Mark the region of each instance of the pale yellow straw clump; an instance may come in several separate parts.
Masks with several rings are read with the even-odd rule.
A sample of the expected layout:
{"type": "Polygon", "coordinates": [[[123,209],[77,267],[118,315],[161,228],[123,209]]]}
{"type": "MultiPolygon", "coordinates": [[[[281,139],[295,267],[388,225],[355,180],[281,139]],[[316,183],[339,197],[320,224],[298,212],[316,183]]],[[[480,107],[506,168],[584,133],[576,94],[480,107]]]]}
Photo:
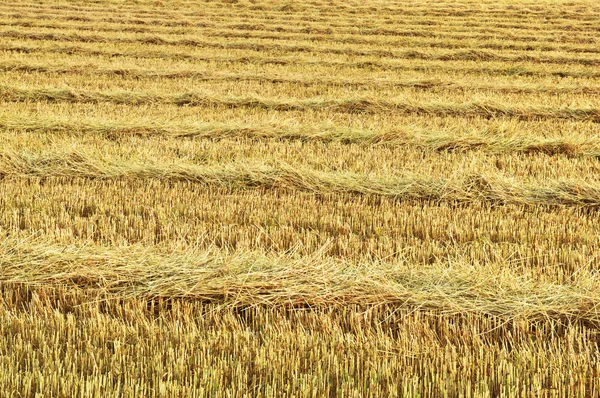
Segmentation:
{"type": "Polygon", "coordinates": [[[600,5],[591,0],[409,1],[325,1],[297,2],[250,0],[74,1],[0,2],[0,390],[3,396],[168,397],[480,397],[549,396],[592,397],[600,394],[600,5]]]}

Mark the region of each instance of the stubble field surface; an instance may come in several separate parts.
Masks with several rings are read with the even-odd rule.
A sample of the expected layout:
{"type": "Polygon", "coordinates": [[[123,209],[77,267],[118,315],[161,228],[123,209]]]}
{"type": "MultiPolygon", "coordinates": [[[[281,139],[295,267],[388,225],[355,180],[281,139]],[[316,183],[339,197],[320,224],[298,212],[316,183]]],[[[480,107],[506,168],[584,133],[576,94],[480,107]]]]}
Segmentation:
{"type": "Polygon", "coordinates": [[[594,1],[324,1],[291,2],[248,0],[217,2],[187,1],[0,1],[0,390],[8,396],[185,397],[295,396],[390,397],[600,396],[600,212],[600,5],[594,1]]]}

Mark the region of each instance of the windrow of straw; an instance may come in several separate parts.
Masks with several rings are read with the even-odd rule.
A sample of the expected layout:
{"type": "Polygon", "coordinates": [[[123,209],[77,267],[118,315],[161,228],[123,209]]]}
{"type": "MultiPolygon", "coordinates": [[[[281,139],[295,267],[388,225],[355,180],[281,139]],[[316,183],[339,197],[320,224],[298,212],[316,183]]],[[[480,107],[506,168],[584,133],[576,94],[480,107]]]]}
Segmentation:
{"type": "Polygon", "coordinates": [[[335,6],[328,12],[321,7],[309,9],[286,6],[282,7],[264,3],[259,5],[248,6],[240,2],[235,6],[237,9],[219,7],[215,8],[209,3],[204,5],[204,10],[200,12],[191,12],[183,7],[167,11],[162,9],[150,8],[142,12],[135,8],[113,5],[110,10],[104,8],[70,7],[64,5],[51,7],[35,5],[23,5],[22,11],[44,11],[53,16],[67,15],[73,20],[88,20],[89,16],[103,16],[107,18],[115,18],[115,11],[132,17],[131,24],[146,24],[155,21],[160,25],[173,26],[188,26],[194,23],[206,23],[206,21],[236,17],[257,23],[263,22],[285,21],[289,23],[332,23],[349,25],[353,21],[359,21],[361,27],[368,24],[378,26],[388,24],[403,25],[397,21],[391,20],[380,14],[383,12],[400,13],[406,22],[422,26],[424,16],[431,18],[425,25],[441,19],[453,25],[461,27],[468,26],[500,26],[509,28],[535,30],[540,29],[560,29],[566,31],[594,31],[599,29],[594,23],[597,18],[597,12],[591,7],[581,7],[577,4],[571,12],[567,12],[563,9],[550,11],[546,8],[543,12],[547,20],[540,24],[539,16],[540,12],[522,9],[516,12],[512,10],[483,10],[474,13],[472,9],[457,10],[455,5],[444,7],[434,10],[430,7],[418,9],[410,7],[345,7],[335,6]],[[363,18],[348,14],[349,10],[353,14],[361,14],[363,18]],[[168,20],[165,16],[173,17],[168,20]],[[257,10],[263,11],[257,14],[257,10]]]}
{"type": "MultiPolygon", "coordinates": [[[[206,37],[223,38],[284,40],[336,43],[368,46],[411,47],[418,47],[452,49],[460,49],[472,47],[473,40],[478,40],[476,47],[480,49],[525,51],[560,51],[568,53],[599,54],[600,50],[593,45],[577,46],[565,43],[559,45],[534,43],[526,37],[499,37],[486,32],[482,34],[445,32],[435,32],[423,30],[397,30],[395,36],[409,37],[411,39],[367,38],[350,34],[342,35],[338,30],[325,34],[317,32],[298,32],[284,33],[284,28],[275,32],[267,30],[255,29],[248,31],[233,29],[206,29],[202,28],[178,33],[174,38],[181,36],[183,41],[190,37],[206,37]]],[[[0,26],[23,27],[50,30],[68,31],[74,29],[78,31],[92,31],[96,33],[126,33],[171,34],[170,29],[137,26],[126,28],[121,25],[112,26],[108,24],[87,26],[80,23],[57,23],[22,21],[24,22],[11,22],[0,19],[0,26]]],[[[173,36],[167,36],[170,40],[165,43],[173,43],[173,36]]]]}
{"type": "Polygon", "coordinates": [[[401,88],[405,87],[428,90],[463,90],[494,91],[506,93],[547,93],[551,94],[570,93],[600,94],[600,86],[574,85],[496,84],[479,85],[470,83],[432,79],[390,80],[377,79],[363,80],[334,78],[297,77],[292,77],[277,75],[272,76],[264,74],[216,73],[209,71],[202,71],[195,69],[168,70],[162,71],[153,69],[131,68],[102,68],[89,64],[79,64],[62,66],[45,64],[30,64],[13,62],[0,64],[0,71],[15,72],[66,74],[121,76],[129,78],[150,78],[171,79],[192,78],[197,81],[226,82],[237,82],[252,81],[270,83],[282,83],[300,86],[315,86],[370,87],[390,87],[401,88]]]}
{"type": "MultiPolygon", "coordinates": [[[[335,28],[318,24],[303,26],[288,25],[275,22],[267,23],[261,21],[253,23],[233,22],[228,18],[215,18],[215,23],[205,22],[193,22],[188,20],[183,22],[161,19],[149,19],[143,20],[127,18],[101,17],[84,17],[78,18],[71,15],[57,15],[53,16],[53,21],[63,21],[67,23],[50,23],[45,19],[39,18],[37,14],[30,14],[25,13],[18,15],[12,14],[9,19],[0,19],[0,26],[14,26],[45,28],[63,28],[85,31],[145,33],[173,33],[173,27],[185,28],[186,33],[202,33],[207,29],[220,30],[218,32],[235,32],[252,37],[252,32],[273,33],[329,35],[351,35],[357,32],[357,27],[352,25],[336,24],[335,28]]],[[[360,27],[361,37],[351,36],[343,38],[344,42],[366,44],[379,42],[364,37],[373,36],[416,37],[430,38],[442,36],[446,38],[459,40],[466,39],[494,40],[505,39],[513,41],[528,43],[535,42],[547,42],[554,43],[556,35],[562,33],[561,29],[546,29],[542,32],[538,29],[538,35],[528,34],[524,32],[515,33],[514,26],[505,27],[501,24],[495,28],[491,26],[481,27],[473,26],[471,30],[467,32],[460,31],[462,24],[453,25],[433,31],[422,27],[417,24],[411,26],[409,21],[399,27],[360,27]]],[[[586,32],[582,35],[575,32],[573,36],[561,38],[562,43],[588,44],[593,42],[590,32],[586,32]]],[[[275,39],[281,39],[282,35],[277,35],[275,39]]],[[[0,12],[0,16],[6,17],[6,14],[0,12]]],[[[181,29],[174,33],[182,33],[181,29]]]]}
{"type": "Polygon", "coordinates": [[[153,120],[116,120],[112,121],[102,120],[73,121],[68,119],[60,119],[25,117],[0,117],[0,129],[23,132],[43,134],[63,134],[69,136],[83,136],[98,135],[109,139],[130,136],[157,136],[219,140],[237,138],[313,141],[400,147],[409,146],[438,151],[464,151],[473,150],[497,153],[543,153],[551,155],[563,155],[571,157],[600,157],[600,140],[582,134],[551,138],[533,137],[523,132],[523,127],[516,125],[493,124],[486,128],[461,131],[444,129],[420,129],[410,126],[385,131],[351,128],[337,128],[325,125],[321,126],[294,126],[278,124],[270,124],[259,126],[253,124],[207,123],[186,124],[160,123],[153,120]]]}
{"type": "MultiPolygon", "coordinates": [[[[468,49],[458,45],[449,48],[459,48],[459,50],[439,53],[426,52],[410,49],[402,51],[383,50],[379,49],[361,50],[357,48],[326,48],[315,46],[296,44],[292,45],[272,43],[240,42],[225,41],[221,42],[205,40],[194,38],[174,39],[162,37],[158,35],[150,35],[146,37],[115,37],[75,33],[60,33],[8,31],[0,31],[0,37],[23,40],[37,40],[94,43],[133,43],[169,46],[186,46],[200,48],[213,48],[227,50],[273,51],[282,52],[324,54],[333,54],[351,56],[368,56],[384,58],[406,59],[441,60],[464,60],[547,63],[591,65],[591,66],[600,65],[600,59],[584,56],[542,56],[518,53],[514,54],[505,54],[487,51],[485,46],[483,51],[477,47],[468,49]]],[[[490,45],[491,50],[497,47],[490,45]]]]}
{"type": "Polygon", "coordinates": [[[279,111],[325,110],[333,112],[354,113],[378,113],[393,112],[399,114],[408,114],[413,113],[423,115],[476,117],[494,118],[499,117],[510,117],[523,120],[548,118],[600,122],[600,107],[551,107],[539,105],[533,105],[518,107],[489,101],[451,104],[444,102],[419,103],[408,100],[388,101],[379,99],[359,98],[334,99],[316,98],[297,100],[263,98],[256,96],[243,97],[227,96],[214,96],[191,92],[177,94],[145,93],[125,91],[99,92],[49,88],[26,88],[7,86],[0,86],[0,100],[8,102],[25,101],[42,101],[76,103],[90,103],[109,102],[120,104],[140,105],[147,104],[171,104],[181,106],[207,106],[240,107],[267,109],[279,111]]]}
{"type": "Polygon", "coordinates": [[[258,253],[227,255],[209,252],[193,255],[168,255],[152,252],[142,247],[105,249],[90,247],[67,247],[38,245],[34,242],[20,242],[4,241],[0,247],[0,283],[6,286],[18,285],[30,287],[79,288],[91,294],[107,298],[180,298],[223,303],[229,306],[261,305],[291,307],[299,306],[326,307],[333,305],[386,305],[399,304],[403,307],[442,311],[447,314],[475,314],[527,319],[568,319],[600,325],[600,291],[595,273],[580,274],[578,283],[563,286],[536,281],[531,276],[500,268],[483,267],[479,264],[441,263],[424,266],[400,262],[392,263],[379,262],[354,264],[324,257],[317,253],[309,258],[271,257],[258,253]]]}
{"type": "Polygon", "coordinates": [[[151,58],[177,60],[188,60],[201,62],[224,63],[243,63],[257,65],[298,65],[368,69],[378,69],[388,71],[432,71],[463,72],[484,74],[518,76],[546,76],[588,78],[598,78],[600,74],[596,69],[578,70],[559,68],[555,70],[527,68],[521,65],[516,66],[512,65],[492,67],[485,63],[474,66],[453,66],[441,61],[449,60],[428,60],[439,62],[433,65],[420,63],[408,64],[372,57],[367,60],[354,62],[346,61],[334,61],[327,59],[304,59],[297,57],[280,57],[260,55],[246,55],[238,57],[204,55],[187,51],[168,51],[146,50],[140,51],[108,50],[96,47],[86,47],[75,45],[67,45],[63,46],[55,45],[34,46],[30,44],[24,44],[0,44],[1,50],[23,53],[49,53],[75,55],[103,56],[113,58],[117,57],[140,58],[151,58]]]}
{"type": "Polygon", "coordinates": [[[306,167],[282,164],[276,167],[258,164],[238,163],[219,165],[199,165],[181,163],[168,165],[131,162],[112,163],[84,153],[73,152],[69,153],[48,153],[37,155],[10,153],[0,153],[0,177],[80,177],[96,179],[117,179],[121,178],[179,180],[235,188],[274,187],[319,193],[344,193],[389,196],[397,198],[458,201],[474,201],[479,200],[503,203],[516,203],[542,205],[600,206],[600,186],[593,183],[557,181],[544,186],[520,183],[503,177],[473,175],[451,180],[445,180],[432,177],[411,175],[403,178],[389,178],[340,172],[327,172],[312,170],[306,167]]]}

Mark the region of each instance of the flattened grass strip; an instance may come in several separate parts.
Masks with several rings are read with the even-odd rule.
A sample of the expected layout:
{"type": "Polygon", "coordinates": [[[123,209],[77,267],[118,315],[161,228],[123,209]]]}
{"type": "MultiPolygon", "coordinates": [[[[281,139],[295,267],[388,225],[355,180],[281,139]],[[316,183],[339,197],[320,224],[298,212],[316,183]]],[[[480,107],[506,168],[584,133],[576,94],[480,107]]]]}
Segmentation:
{"type": "Polygon", "coordinates": [[[0,62],[0,71],[11,72],[92,75],[120,76],[131,78],[144,78],[177,79],[192,78],[198,81],[221,82],[235,82],[252,81],[276,84],[291,84],[308,87],[313,86],[373,87],[413,88],[427,90],[466,90],[489,91],[508,93],[545,93],[552,94],[571,93],[600,94],[600,86],[580,85],[562,85],[518,84],[509,85],[505,84],[476,84],[435,79],[412,79],[408,80],[374,79],[348,79],[302,76],[298,77],[289,77],[281,75],[272,75],[252,73],[217,73],[205,70],[191,69],[169,70],[159,70],[144,68],[124,68],[104,67],[87,64],[55,65],[18,62],[0,62]]]}
{"type": "MultiPolygon", "coordinates": [[[[354,48],[324,48],[316,46],[297,44],[258,43],[245,41],[235,42],[228,41],[220,42],[198,39],[193,37],[173,39],[155,35],[148,35],[144,37],[112,37],[95,34],[8,31],[1,31],[0,37],[18,39],[70,42],[99,43],[129,43],[174,46],[186,46],[204,48],[213,48],[227,50],[275,51],[296,53],[300,52],[324,54],[332,54],[354,56],[371,56],[383,58],[437,60],[470,60],[516,62],[556,63],[562,64],[566,63],[586,65],[600,65],[600,59],[596,58],[575,56],[553,56],[549,57],[527,54],[529,53],[506,54],[473,48],[464,48],[464,46],[439,46],[443,48],[450,48],[456,50],[439,53],[429,53],[412,49],[397,51],[376,49],[362,50],[354,48]]],[[[495,45],[490,49],[497,49],[495,45]]]]}
{"type": "Polygon", "coordinates": [[[591,272],[579,275],[580,282],[569,285],[541,283],[529,275],[504,269],[502,264],[447,264],[440,262],[428,266],[409,264],[400,261],[393,263],[378,261],[355,263],[324,257],[317,252],[313,256],[296,258],[284,255],[275,256],[256,253],[227,254],[213,251],[184,255],[179,253],[165,254],[142,247],[108,248],[90,246],[80,247],[52,246],[27,242],[5,241],[0,244],[0,280],[1,284],[64,289],[70,286],[123,298],[182,298],[208,302],[219,302],[229,306],[250,305],[285,306],[386,305],[423,310],[439,310],[449,314],[469,313],[535,320],[562,319],[578,320],[596,324],[600,323],[598,276],[591,272]]]}
{"type": "MultiPolygon", "coordinates": [[[[217,63],[238,63],[264,65],[302,65],[347,68],[370,69],[389,71],[439,71],[473,73],[495,75],[522,76],[546,76],[588,78],[600,78],[600,72],[596,70],[572,70],[558,69],[554,70],[534,69],[521,66],[515,66],[493,67],[481,64],[475,67],[471,66],[455,66],[443,64],[430,65],[426,64],[405,64],[377,59],[372,59],[354,62],[348,61],[337,61],[318,59],[305,59],[290,57],[278,57],[263,55],[246,55],[237,57],[225,56],[215,56],[169,51],[145,50],[133,51],[110,50],[99,48],[90,48],[74,45],[67,45],[35,46],[28,44],[0,44],[0,50],[22,53],[39,53],[98,56],[109,57],[146,58],[180,60],[217,63]]],[[[429,61],[441,61],[434,59],[429,59],[429,61]]],[[[459,62],[461,59],[452,59],[459,62]]]]}
{"type": "Polygon", "coordinates": [[[485,117],[483,118],[510,117],[523,120],[548,119],[565,119],[583,121],[600,122],[600,107],[552,107],[537,105],[515,106],[490,101],[462,103],[434,102],[413,102],[408,100],[394,101],[380,99],[362,98],[329,99],[325,98],[295,99],[272,99],[255,96],[240,97],[228,96],[212,96],[191,92],[175,94],[123,91],[102,92],[49,88],[27,88],[7,86],[0,86],[0,101],[16,102],[31,101],[42,101],[76,103],[90,103],[109,102],[119,104],[139,105],[146,104],[169,104],[181,106],[223,106],[231,108],[244,107],[265,109],[279,111],[293,111],[316,110],[347,113],[380,113],[393,112],[399,114],[414,114],[444,116],[485,117]]]}
{"type": "Polygon", "coordinates": [[[261,125],[226,123],[163,124],[150,120],[128,121],[122,120],[96,120],[74,121],[67,119],[37,118],[31,117],[0,117],[0,130],[7,130],[43,134],[63,134],[68,136],[99,135],[109,139],[116,139],[127,136],[157,136],[219,140],[223,139],[240,138],[335,142],[350,144],[393,146],[410,146],[439,151],[464,151],[473,150],[497,153],[512,153],[516,152],[537,153],[575,157],[600,157],[600,139],[579,135],[551,138],[542,138],[529,134],[517,125],[492,124],[488,128],[465,131],[422,129],[411,127],[399,127],[395,129],[380,131],[364,129],[323,126],[295,126],[272,124],[261,125]]]}
{"type": "Polygon", "coordinates": [[[399,198],[450,201],[482,201],[536,205],[560,205],[596,207],[600,206],[600,188],[599,184],[567,181],[556,181],[545,185],[520,183],[511,179],[495,175],[472,175],[449,180],[428,176],[409,175],[404,177],[388,178],[344,172],[326,172],[314,170],[303,166],[282,164],[276,166],[248,163],[217,164],[200,166],[186,163],[162,164],[151,164],[147,162],[124,161],[112,162],[80,152],[68,152],[31,155],[11,153],[0,153],[0,177],[49,177],[53,176],[111,179],[127,178],[144,179],[180,180],[239,189],[258,187],[294,189],[318,193],[347,193],[361,195],[379,195],[399,198]]]}

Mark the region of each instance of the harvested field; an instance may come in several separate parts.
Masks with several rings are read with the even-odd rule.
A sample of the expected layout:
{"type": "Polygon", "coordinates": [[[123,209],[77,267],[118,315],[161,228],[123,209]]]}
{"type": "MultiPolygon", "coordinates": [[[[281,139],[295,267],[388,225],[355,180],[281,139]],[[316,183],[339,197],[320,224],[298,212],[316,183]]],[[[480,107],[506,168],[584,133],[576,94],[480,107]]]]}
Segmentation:
{"type": "Polygon", "coordinates": [[[144,0],[128,1],[43,0],[0,3],[0,391],[10,397],[252,397],[594,397],[600,393],[600,4],[591,0],[378,1],[144,0]]]}

